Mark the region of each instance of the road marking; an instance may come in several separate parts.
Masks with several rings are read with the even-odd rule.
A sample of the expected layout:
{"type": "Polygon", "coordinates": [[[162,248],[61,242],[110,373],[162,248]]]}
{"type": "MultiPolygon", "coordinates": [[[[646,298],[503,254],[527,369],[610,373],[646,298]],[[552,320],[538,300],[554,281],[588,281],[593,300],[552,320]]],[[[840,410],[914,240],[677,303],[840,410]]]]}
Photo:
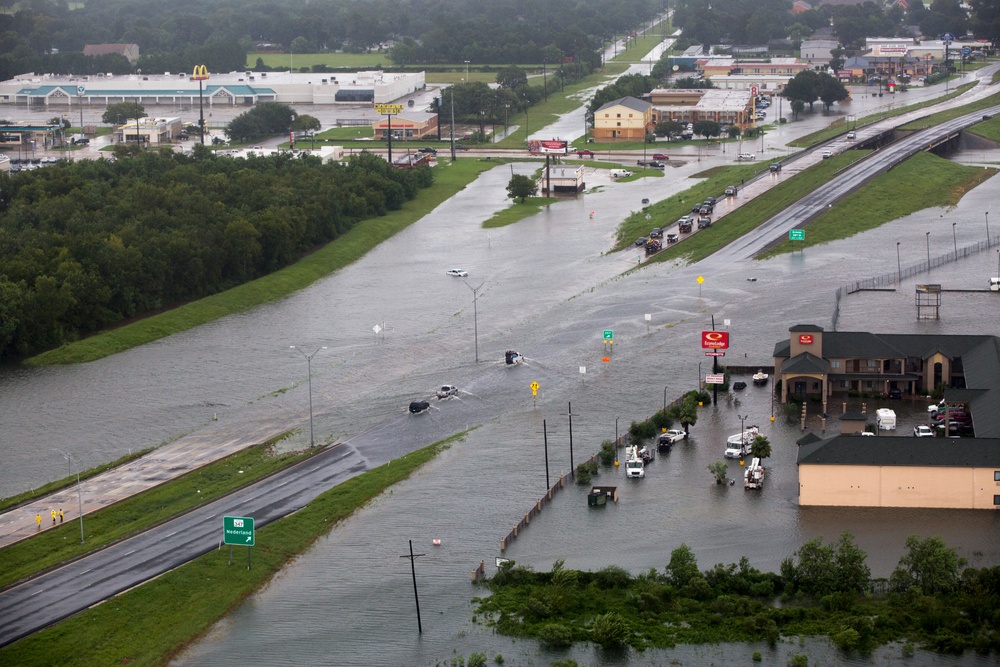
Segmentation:
{"type": "Polygon", "coordinates": [[[124,556],[127,556],[132,554],[136,552],[136,550],[132,550],[124,554],[124,556]]]}
{"type": "Polygon", "coordinates": [[[47,589],[42,589],[40,590],[35,592],[30,595],[29,597],[32,597],[41,593],[45,591],[47,589]]]}
{"type": "Polygon", "coordinates": [[[165,536],[166,537],[170,537],[175,535],[180,531],[175,531],[165,536]]]}

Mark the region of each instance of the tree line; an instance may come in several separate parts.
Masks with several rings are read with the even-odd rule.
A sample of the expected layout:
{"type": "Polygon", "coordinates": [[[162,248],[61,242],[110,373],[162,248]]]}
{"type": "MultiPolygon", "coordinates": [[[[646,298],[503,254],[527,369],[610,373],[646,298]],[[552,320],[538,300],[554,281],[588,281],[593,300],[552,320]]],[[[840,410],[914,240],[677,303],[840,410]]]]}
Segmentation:
{"type": "Polygon", "coordinates": [[[374,154],[354,155],[346,165],[290,154],[233,159],[216,156],[199,144],[191,155],[118,146],[114,158],[59,163],[45,169],[0,176],[0,359],[8,360],[37,353],[132,318],[221,291],[288,266],[317,246],[336,239],[364,220],[396,210],[433,181],[429,167],[398,171],[374,154]]]}
{"type": "Polygon", "coordinates": [[[535,3],[500,0],[486,4],[469,0],[414,0],[403,4],[395,0],[316,0],[306,3],[283,0],[271,3],[247,3],[240,0],[205,0],[197,5],[169,0],[93,0],[78,4],[48,0],[24,3],[2,0],[8,11],[0,13],[0,80],[27,72],[76,73],[185,72],[202,63],[211,71],[236,71],[244,69],[247,55],[259,44],[266,50],[281,52],[363,52],[390,47],[397,65],[443,63],[574,63],[588,68],[600,64],[600,42],[647,22],[662,8],[660,0],[620,0],[612,13],[598,0],[557,0],[535,3]],[[135,43],[141,49],[138,63],[130,63],[121,56],[86,57],[81,54],[86,43],[135,43]]]}
{"type": "Polygon", "coordinates": [[[825,545],[821,536],[807,541],[794,556],[783,560],[778,573],[758,571],[744,557],[737,563],[701,571],[692,549],[683,544],[672,551],[665,568],[634,575],[615,565],[593,572],[565,569],[563,561],[557,561],[550,572],[536,572],[508,561],[487,583],[492,595],[477,599],[477,614],[504,635],[533,638],[554,649],[580,642],[592,642],[604,648],[666,648],[680,643],[767,642],[773,647],[785,636],[827,636],[842,652],[868,654],[885,643],[904,640],[904,653],[913,654],[915,644],[936,652],[958,654],[970,649],[983,656],[999,653],[1000,566],[971,568],[939,537],[908,536],[903,555],[888,579],[872,579],[864,552],[847,532],[825,545]]]}

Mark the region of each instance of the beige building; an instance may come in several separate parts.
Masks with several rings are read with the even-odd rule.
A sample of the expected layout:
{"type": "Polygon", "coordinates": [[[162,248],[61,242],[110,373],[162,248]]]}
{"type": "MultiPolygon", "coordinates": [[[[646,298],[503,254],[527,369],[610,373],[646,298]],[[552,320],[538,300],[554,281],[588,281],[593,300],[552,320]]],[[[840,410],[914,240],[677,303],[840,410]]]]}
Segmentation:
{"type": "Polygon", "coordinates": [[[643,141],[645,137],[653,129],[653,105],[649,102],[632,97],[625,97],[606,103],[595,111],[593,136],[596,142],[625,141],[643,141]]]}
{"type": "Polygon", "coordinates": [[[970,509],[1000,509],[1000,438],[962,438],[958,439],[891,437],[865,437],[840,435],[825,439],[808,436],[798,443],[799,504],[803,506],[892,507],[970,509]]]}
{"type": "Polygon", "coordinates": [[[745,128],[754,122],[754,103],[748,90],[688,89],[655,89],[649,93],[649,101],[654,105],[653,114],[653,125],[662,120],[671,120],[683,123],[692,123],[704,120],[716,122],[723,126],[738,125],[745,128]]]}

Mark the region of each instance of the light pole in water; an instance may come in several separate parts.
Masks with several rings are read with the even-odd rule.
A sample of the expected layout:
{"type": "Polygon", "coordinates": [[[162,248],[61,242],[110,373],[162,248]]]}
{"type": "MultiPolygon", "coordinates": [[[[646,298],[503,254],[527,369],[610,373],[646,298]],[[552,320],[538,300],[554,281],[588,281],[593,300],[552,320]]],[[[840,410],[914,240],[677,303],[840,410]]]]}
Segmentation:
{"type": "Polygon", "coordinates": [[[310,447],[314,446],[313,411],[313,407],[311,383],[311,360],[318,352],[327,348],[327,346],[323,346],[319,348],[311,354],[307,354],[294,345],[289,348],[294,349],[307,359],[308,379],[309,411],[310,429],[310,447]]]}
{"type": "Polygon", "coordinates": [[[474,297],[474,326],[475,348],[475,360],[477,364],[479,362],[478,353],[478,322],[477,305],[478,291],[485,283],[485,281],[476,287],[473,287],[466,282],[466,286],[473,291],[474,297]]]}

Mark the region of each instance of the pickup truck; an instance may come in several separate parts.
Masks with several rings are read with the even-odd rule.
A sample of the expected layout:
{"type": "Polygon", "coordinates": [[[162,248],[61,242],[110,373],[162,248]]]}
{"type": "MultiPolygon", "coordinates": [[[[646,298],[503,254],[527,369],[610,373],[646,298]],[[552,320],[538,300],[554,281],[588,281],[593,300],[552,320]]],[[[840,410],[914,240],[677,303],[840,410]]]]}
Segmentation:
{"type": "Polygon", "coordinates": [[[681,233],[691,233],[693,225],[692,221],[690,217],[685,216],[678,221],[678,231],[681,233]]]}
{"type": "Polygon", "coordinates": [[[698,228],[703,229],[707,228],[711,226],[712,222],[711,217],[703,216],[698,218],[698,228]]]}
{"type": "Polygon", "coordinates": [[[666,442],[672,445],[686,438],[687,434],[683,429],[671,429],[659,435],[658,439],[658,443],[662,444],[666,442]]]}

